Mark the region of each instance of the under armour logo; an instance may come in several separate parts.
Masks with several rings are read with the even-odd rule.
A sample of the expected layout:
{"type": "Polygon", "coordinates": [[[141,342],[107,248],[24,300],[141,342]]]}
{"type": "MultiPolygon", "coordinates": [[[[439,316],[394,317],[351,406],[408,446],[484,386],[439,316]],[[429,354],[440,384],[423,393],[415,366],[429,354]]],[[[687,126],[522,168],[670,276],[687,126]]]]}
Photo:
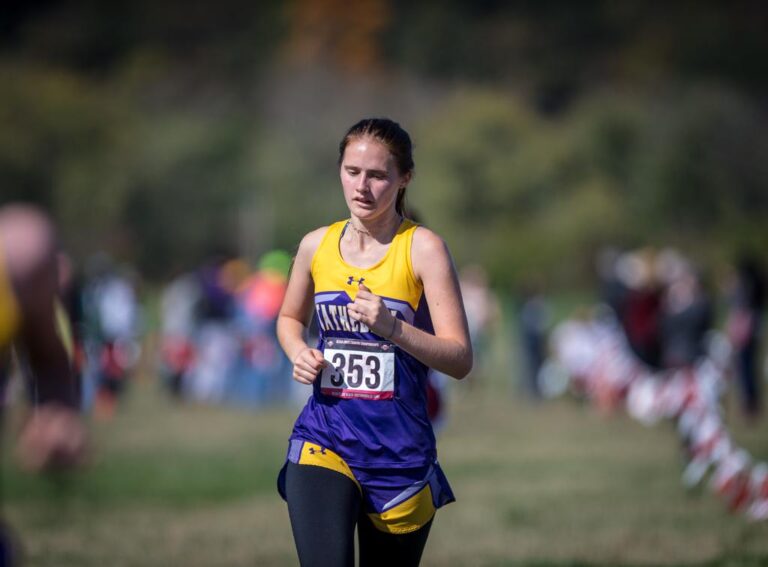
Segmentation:
{"type": "Polygon", "coordinates": [[[353,282],[358,282],[358,284],[363,284],[365,278],[363,278],[355,279],[354,276],[350,276],[349,275],[347,284],[352,286],[353,282]]]}
{"type": "Polygon", "coordinates": [[[318,450],[313,447],[309,447],[308,450],[310,454],[314,455],[317,453],[319,453],[323,455],[326,455],[326,450],[323,446],[318,450]]]}

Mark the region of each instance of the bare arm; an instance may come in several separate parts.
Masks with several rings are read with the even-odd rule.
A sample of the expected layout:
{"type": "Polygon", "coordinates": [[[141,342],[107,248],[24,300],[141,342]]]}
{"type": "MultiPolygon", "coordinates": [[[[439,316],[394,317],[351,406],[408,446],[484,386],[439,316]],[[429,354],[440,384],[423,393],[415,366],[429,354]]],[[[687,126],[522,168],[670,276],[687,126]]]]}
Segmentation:
{"type": "Polygon", "coordinates": [[[292,267],[290,278],[283,303],[277,321],[277,333],[278,339],[285,353],[294,366],[293,375],[294,379],[302,383],[311,384],[322,367],[326,365],[322,353],[308,345],[306,339],[307,329],[311,320],[313,304],[314,288],[310,270],[312,258],[327,229],[323,227],[308,234],[302,239],[292,267]]]}
{"type": "Polygon", "coordinates": [[[55,237],[52,225],[43,213],[26,205],[10,205],[0,209],[0,246],[8,275],[15,290],[22,317],[22,324],[16,339],[16,347],[22,351],[29,363],[33,408],[21,431],[17,450],[22,466],[33,471],[77,465],[83,460],[86,447],[86,432],[78,414],[80,397],[78,376],[74,372],[64,345],[58,332],[56,318],[56,297],[58,290],[55,237]]]}
{"type": "Polygon", "coordinates": [[[414,235],[412,250],[412,260],[415,274],[422,282],[434,329],[435,335],[428,333],[392,316],[379,298],[362,285],[354,303],[349,306],[349,312],[352,317],[365,323],[378,334],[387,338],[428,366],[458,379],[464,378],[472,368],[472,351],[463,304],[456,274],[451,257],[443,240],[427,229],[419,228],[414,235]]]}
{"type": "Polygon", "coordinates": [[[4,262],[18,301],[22,316],[22,324],[16,339],[16,345],[28,359],[32,371],[29,377],[35,405],[54,403],[70,407],[75,410],[79,408],[79,380],[74,372],[63,342],[57,331],[56,314],[56,299],[58,291],[56,244],[53,226],[44,214],[36,209],[22,205],[10,205],[0,210],[0,246],[4,262]]]}

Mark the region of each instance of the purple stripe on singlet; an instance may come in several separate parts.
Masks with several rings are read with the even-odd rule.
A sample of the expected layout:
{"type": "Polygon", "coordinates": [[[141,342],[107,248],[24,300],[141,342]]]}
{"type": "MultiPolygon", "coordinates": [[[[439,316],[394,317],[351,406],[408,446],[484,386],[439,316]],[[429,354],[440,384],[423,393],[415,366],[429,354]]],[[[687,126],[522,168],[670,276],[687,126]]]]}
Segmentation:
{"type": "Polygon", "coordinates": [[[295,439],[290,441],[290,447],[288,455],[288,460],[294,463],[298,464],[300,459],[301,452],[305,441],[299,439],[295,439]]]}
{"type": "Polygon", "coordinates": [[[404,502],[423,489],[425,485],[429,483],[433,476],[434,469],[431,465],[424,480],[418,481],[388,502],[383,506],[381,512],[384,512],[404,502]]]}
{"type": "Polygon", "coordinates": [[[322,292],[315,294],[315,302],[334,302],[337,298],[341,296],[345,296],[348,301],[352,301],[345,292],[322,292]]]}

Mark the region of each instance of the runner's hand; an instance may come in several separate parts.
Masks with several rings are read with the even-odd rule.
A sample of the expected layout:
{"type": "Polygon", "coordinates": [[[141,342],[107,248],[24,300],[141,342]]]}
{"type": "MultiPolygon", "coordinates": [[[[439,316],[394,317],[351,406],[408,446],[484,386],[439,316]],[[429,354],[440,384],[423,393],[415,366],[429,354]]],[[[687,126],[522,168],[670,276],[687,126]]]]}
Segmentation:
{"type": "Polygon", "coordinates": [[[390,339],[394,331],[396,322],[394,317],[385,305],[381,297],[374,294],[364,285],[360,283],[355,301],[348,305],[348,312],[350,317],[355,320],[363,323],[369,327],[373,332],[382,337],[390,339]]]}
{"type": "Polygon", "coordinates": [[[82,464],[86,456],[87,436],[85,427],[78,413],[72,409],[56,404],[50,403],[34,408],[33,412],[24,425],[18,440],[17,453],[21,466],[32,473],[48,470],[73,468],[82,464]]]}
{"type": "Polygon", "coordinates": [[[293,363],[293,379],[304,384],[312,384],[323,367],[328,366],[328,362],[324,359],[322,352],[316,349],[308,347],[299,352],[293,363]]]}

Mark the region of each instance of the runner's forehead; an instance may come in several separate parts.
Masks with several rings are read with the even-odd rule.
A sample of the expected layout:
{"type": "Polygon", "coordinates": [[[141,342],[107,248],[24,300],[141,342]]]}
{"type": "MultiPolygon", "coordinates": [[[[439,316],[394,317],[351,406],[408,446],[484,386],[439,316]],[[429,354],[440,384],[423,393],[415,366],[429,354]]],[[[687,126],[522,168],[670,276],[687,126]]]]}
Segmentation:
{"type": "Polygon", "coordinates": [[[373,170],[386,171],[395,166],[394,158],[388,148],[380,142],[370,137],[364,137],[362,138],[356,138],[350,141],[345,150],[342,162],[342,167],[354,167],[367,170],[373,170]]]}

